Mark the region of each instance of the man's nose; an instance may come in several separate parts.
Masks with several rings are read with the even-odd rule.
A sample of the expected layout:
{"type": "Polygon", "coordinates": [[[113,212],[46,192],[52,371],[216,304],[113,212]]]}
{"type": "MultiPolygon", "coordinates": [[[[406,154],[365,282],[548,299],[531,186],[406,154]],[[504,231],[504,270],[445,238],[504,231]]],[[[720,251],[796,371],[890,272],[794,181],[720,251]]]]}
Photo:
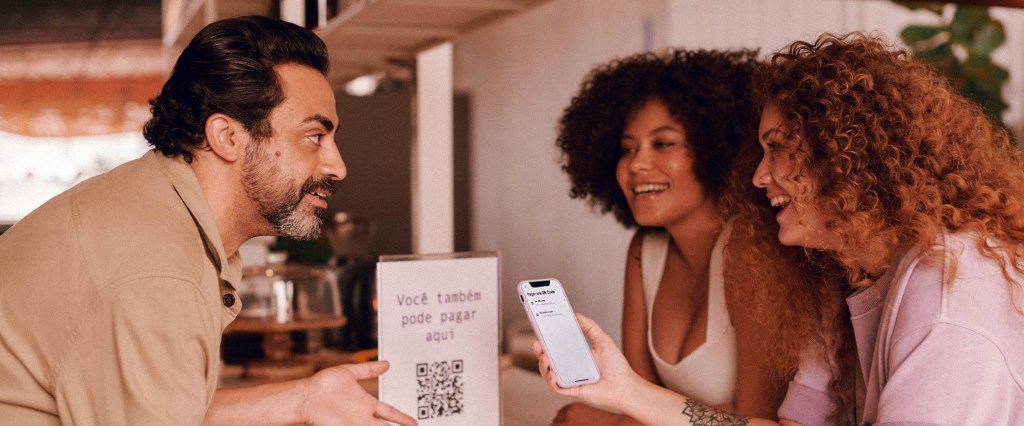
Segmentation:
{"type": "Polygon", "coordinates": [[[347,168],[338,148],[335,143],[332,141],[326,145],[329,145],[324,152],[320,167],[320,172],[325,176],[330,177],[336,180],[343,180],[347,175],[347,168]]]}

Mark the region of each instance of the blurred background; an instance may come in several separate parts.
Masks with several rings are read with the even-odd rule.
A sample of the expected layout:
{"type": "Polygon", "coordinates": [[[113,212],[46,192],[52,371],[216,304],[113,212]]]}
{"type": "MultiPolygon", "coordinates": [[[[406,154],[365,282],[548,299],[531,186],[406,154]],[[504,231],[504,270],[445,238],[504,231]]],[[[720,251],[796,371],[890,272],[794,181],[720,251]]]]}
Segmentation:
{"type": "MultiPolygon", "coordinates": [[[[920,56],[938,63],[1021,140],[1024,126],[1024,1],[1006,0],[905,4],[883,0],[244,0],[8,0],[0,1],[0,233],[47,199],[78,182],[142,154],[147,149],[140,130],[149,116],[147,101],[156,94],[180,50],[203,25],[219,18],[251,14],[280,17],[313,29],[329,44],[333,63],[329,79],[337,95],[341,126],[336,140],[350,173],[330,202],[327,238],[310,243],[265,239],[251,242],[244,253],[248,265],[266,266],[268,252],[284,251],[289,263],[370,267],[378,255],[462,251],[500,252],[504,323],[524,318],[512,288],[519,280],[555,276],[565,285],[576,309],[598,320],[612,336],[619,338],[625,253],[632,232],[569,196],[569,181],[560,169],[555,141],[557,120],[591,67],[623,55],[669,48],[759,48],[764,55],[797,39],[812,39],[821,32],[876,31],[920,51],[920,56]]],[[[372,315],[372,295],[351,291],[340,296],[351,314],[372,315]]],[[[372,279],[350,270],[348,281],[372,288],[372,279]]]]}

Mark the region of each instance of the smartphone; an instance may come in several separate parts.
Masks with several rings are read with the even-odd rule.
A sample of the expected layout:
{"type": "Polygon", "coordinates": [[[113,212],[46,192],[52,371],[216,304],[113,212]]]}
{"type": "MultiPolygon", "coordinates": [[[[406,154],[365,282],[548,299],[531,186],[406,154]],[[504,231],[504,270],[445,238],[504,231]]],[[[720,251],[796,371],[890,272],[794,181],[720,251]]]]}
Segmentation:
{"type": "Polygon", "coordinates": [[[596,382],[601,378],[590,348],[572,309],[561,283],[555,279],[523,280],[518,286],[519,297],[545,353],[549,356],[551,367],[557,374],[557,383],[562,389],[596,382]]]}

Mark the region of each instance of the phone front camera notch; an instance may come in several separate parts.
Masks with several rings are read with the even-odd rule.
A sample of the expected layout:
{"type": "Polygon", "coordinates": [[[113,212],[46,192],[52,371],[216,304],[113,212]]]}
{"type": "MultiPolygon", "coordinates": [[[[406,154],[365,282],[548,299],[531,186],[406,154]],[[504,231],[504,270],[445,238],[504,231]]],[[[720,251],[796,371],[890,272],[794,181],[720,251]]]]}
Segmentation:
{"type": "Polygon", "coordinates": [[[544,280],[540,281],[532,281],[529,283],[531,287],[535,288],[540,287],[546,287],[550,285],[550,281],[548,280],[544,280]]]}

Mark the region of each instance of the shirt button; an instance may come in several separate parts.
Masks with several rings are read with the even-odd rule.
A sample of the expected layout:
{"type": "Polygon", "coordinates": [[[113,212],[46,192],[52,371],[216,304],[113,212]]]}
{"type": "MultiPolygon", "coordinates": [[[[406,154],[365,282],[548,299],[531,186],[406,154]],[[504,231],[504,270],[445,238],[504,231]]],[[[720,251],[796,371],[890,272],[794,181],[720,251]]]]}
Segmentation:
{"type": "Polygon", "coordinates": [[[223,295],[223,304],[227,307],[232,307],[235,303],[235,297],[232,293],[228,293],[223,295]]]}

